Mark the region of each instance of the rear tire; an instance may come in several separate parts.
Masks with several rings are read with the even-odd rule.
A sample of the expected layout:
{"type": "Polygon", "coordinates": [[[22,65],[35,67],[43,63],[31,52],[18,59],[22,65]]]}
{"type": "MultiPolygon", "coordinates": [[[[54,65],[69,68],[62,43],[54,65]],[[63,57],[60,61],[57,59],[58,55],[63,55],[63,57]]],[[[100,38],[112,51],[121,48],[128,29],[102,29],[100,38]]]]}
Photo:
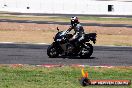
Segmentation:
{"type": "Polygon", "coordinates": [[[55,58],[59,56],[59,54],[56,48],[57,47],[55,47],[52,45],[50,45],[47,50],[47,55],[51,58],[55,58]]]}
{"type": "Polygon", "coordinates": [[[86,46],[83,46],[81,50],[80,57],[83,58],[88,58],[92,55],[93,51],[93,47],[90,43],[86,43],[86,46]]]}

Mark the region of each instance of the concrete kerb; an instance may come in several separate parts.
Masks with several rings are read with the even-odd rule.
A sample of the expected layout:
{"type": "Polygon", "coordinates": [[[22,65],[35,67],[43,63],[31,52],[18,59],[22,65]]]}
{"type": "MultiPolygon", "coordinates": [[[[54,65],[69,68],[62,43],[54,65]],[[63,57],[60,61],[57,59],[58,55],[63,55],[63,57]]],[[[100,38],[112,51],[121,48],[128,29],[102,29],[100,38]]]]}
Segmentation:
{"type": "Polygon", "coordinates": [[[43,64],[37,65],[23,64],[0,64],[0,66],[4,66],[17,67],[21,67],[28,66],[26,67],[30,66],[28,67],[33,66],[38,67],[51,68],[56,68],[69,66],[70,67],[83,68],[87,67],[100,68],[106,68],[110,69],[108,68],[121,67],[128,67],[132,68],[132,66],[92,66],[88,65],[74,64],[69,65],[55,64],[43,64]]]}

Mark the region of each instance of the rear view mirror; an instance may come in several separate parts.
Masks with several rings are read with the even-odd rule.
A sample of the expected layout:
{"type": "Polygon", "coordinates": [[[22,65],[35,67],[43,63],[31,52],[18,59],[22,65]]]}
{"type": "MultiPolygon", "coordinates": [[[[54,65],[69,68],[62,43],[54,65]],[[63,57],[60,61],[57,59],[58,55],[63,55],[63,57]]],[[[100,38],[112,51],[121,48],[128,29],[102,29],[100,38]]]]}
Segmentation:
{"type": "Polygon", "coordinates": [[[58,32],[59,30],[59,28],[57,27],[58,32]]]}

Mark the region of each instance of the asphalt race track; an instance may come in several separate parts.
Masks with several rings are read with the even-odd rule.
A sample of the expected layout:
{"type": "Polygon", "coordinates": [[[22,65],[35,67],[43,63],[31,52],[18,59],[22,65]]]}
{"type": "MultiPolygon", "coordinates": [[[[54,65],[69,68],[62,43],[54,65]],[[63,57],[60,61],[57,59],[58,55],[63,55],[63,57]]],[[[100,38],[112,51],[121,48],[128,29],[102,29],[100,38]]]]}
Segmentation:
{"type": "Polygon", "coordinates": [[[94,51],[93,55],[89,58],[85,59],[83,59],[76,57],[64,57],[52,58],[48,58],[46,52],[48,45],[44,45],[28,44],[5,44],[1,43],[0,46],[0,64],[61,64],[65,65],[74,64],[80,64],[94,66],[102,65],[105,66],[132,66],[132,47],[121,47],[103,46],[94,46],[94,51]]]}

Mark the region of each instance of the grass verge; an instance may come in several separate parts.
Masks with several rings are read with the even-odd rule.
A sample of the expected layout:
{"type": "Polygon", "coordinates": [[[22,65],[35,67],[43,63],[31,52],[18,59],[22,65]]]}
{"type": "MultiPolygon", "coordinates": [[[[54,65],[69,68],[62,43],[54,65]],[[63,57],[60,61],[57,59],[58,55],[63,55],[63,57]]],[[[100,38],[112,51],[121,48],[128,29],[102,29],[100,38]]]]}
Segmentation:
{"type": "MultiPolygon", "coordinates": [[[[3,88],[83,88],[80,84],[78,80],[81,76],[81,69],[79,68],[66,66],[64,67],[52,68],[48,68],[32,66],[25,66],[21,67],[11,66],[0,66],[0,87],[3,88]]],[[[89,79],[123,79],[132,80],[132,67],[116,67],[110,68],[92,67],[85,67],[85,71],[88,71],[89,73],[89,79]]],[[[128,85],[130,86],[89,86],[85,88],[132,88],[132,85],[128,85]]]]}
{"type": "Polygon", "coordinates": [[[114,18],[110,17],[103,17],[105,18],[101,17],[89,16],[80,16],[80,19],[85,20],[90,20],[103,21],[132,21],[132,18],[118,17],[112,17],[114,18]]]}
{"type": "MultiPolygon", "coordinates": [[[[56,21],[69,22],[70,18],[70,16],[61,16],[57,15],[59,16],[54,15],[48,16],[49,15],[45,16],[47,15],[43,16],[28,15],[14,15],[1,13],[0,15],[0,19],[6,19],[21,20],[30,20],[37,21],[35,20],[42,21],[56,21]]],[[[105,18],[101,17],[89,16],[78,16],[81,21],[86,20],[100,22],[105,22],[103,21],[107,22],[105,21],[109,22],[110,21],[112,23],[116,21],[116,23],[119,23],[125,21],[125,23],[127,23],[132,24],[132,18],[120,17],[112,17],[114,18],[110,17],[103,17],[105,18]]]]}
{"type": "MultiPolygon", "coordinates": [[[[54,35],[58,32],[56,31],[50,30],[52,31],[46,30],[48,31],[44,30],[37,30],[23,31],[11,30],[13,31],[9,30],[10,31],[6,30],[2,30],[4,31],[0,31],[0,42],[9,42],[24,43],[45,43],[50,44],[54,41],[53,40],[54,35]]],[[[110,35],[102,34],[98,34],[97,37],[97,41],[95,45],[108,45],[123,46],[132,46],[132,35],[110,35]]]]}

